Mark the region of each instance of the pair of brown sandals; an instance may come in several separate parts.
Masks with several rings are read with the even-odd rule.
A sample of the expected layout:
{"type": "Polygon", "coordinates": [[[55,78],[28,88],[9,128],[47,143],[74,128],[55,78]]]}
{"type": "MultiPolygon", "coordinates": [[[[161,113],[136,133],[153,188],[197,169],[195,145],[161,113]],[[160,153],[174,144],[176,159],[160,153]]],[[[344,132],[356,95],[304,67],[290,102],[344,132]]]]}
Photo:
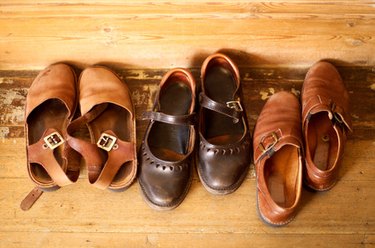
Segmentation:
{"type": "Polygon", "coordinates": [[[44,191],[52,191],[76,182],[80,173],[80,162],[82,157],[85,159],[89,182],[97,188],[118,191],[125,190],[133,181],[137,174],[136,134],[135,115],[130,93],[128,88],[117,75],[105,67],[97,66],[89,67],[82,72],[78,81],[74,71],[71,67],[65,64],[60,63],[52,65],[40,72],[32,84],[27,95],[25,117],[25,125],[27,145],[27,166],[29,175],[36,186],[26,197],[20,205],[23,210],[29,209],[44,191]]]}

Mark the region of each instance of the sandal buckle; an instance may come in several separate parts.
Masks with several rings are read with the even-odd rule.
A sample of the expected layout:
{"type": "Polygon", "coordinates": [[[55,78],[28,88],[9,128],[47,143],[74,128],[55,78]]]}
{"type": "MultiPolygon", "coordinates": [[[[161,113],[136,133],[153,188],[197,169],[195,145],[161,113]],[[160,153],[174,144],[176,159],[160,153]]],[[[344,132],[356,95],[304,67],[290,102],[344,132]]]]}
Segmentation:
{"type": "Polygon", "coordinates": [[[56,131],[47,136],[43,139],[45,142],[44,146],[46,146],[53,150],[64,143],[65,141],[61,135],[56,131]]]}
{"type": "Polygon", "coordinates": [[[116,145],[117,138],[111,135],[104,133],[102,133],[101,136],[98,141],[97,144],[98,147],[108,152],[112,150],[116,145]]]}
{"type": "Polygon", "coordinates": [[[237,101],[230,101],[226,102],[226,106],[229,108],[234,109],[239,112],[242,112],[243,110],[242,106],[240,102],[241,101],[235,100],[237,101]]]}

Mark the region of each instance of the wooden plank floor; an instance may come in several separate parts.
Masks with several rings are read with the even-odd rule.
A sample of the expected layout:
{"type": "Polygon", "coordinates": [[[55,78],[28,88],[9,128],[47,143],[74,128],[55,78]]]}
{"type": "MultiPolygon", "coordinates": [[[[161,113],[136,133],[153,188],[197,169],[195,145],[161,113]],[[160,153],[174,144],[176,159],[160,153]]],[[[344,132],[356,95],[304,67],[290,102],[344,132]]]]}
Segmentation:
{"type": "MultiPolygon", "coordinates": [[[[338,67],[350,92],[354,130],[347,144],[339,182],[331,191],[323,193],[314,193],[304,189],[299,211],[295,220],[286,227],[278,228],[269,227],[259,220],[256,212],[255,193],[255,178],[253,165],[242,186],[235,193],[225,196],[214,196],[205,191],[195,172],[191,189],[182,205],[173,211],[159,212],[150,209],[143,201],[137,181],[123,194],[99,190],[89,185],[84,168],[77,184],[65,187],[55,192],[45,193],[29,212],[20,211],[19,203],[33,186],[26,172],[25,144],[23,126],[23,109],[28,88],[39,71],[0,71],[0,190],[0,247],[208,247],[273,247],[277,245],[281,247],[375,247],[375,152],[375,69],[368,67],[338,67]]],[[[240,68],[245,98],[244,100],[249,119],[251,130],[266,99],[272,94],[281,90],[292,91],[298,96],[307,68],[240,68]]],[[[166,69],[126,69],[113,64],[106,64],[120,75],[130,88],[136,108],[138,143],[141,139],[147,122],[139,120],[140,114],[150,107],[159,82],[166,69]]],[[[192,73],[199,80],[199,68],[193,68],[192,73]]],[[[78,74],[80,69],[76,66],[78,74]]]]}
{"type": "Polygon", "coordinates": [[[252,0],[218,0],[214,1],[186,0],[167,1],[163,0],[42,0],[0,0],[0,247],[239,247],[375,247],[375,4],[374,0],[252,0]],[[29,212],[19,210],[19,203],[33,186],[26,172],[25,142],[23,126],[25,97],[33,79],[45,66],[58,61],[72,62],[78,72],[87,65],[101,63],[115,70],[130,87],[136,108],[138,143],[142,138],[146,123],[139,118],[142,112],[150,107],[161,77],[169,68],[178,67],[191,68],[195,77],[199,80],[199,68],[206,56],[220,50],[232,57],[240,67],[247,110],[251,131],[266,99],[277,91],[284,90],[299,94],[306,71],[314,62],[327,57],[338,66],[350,93],[354,131],[348,141],[338,184],[330,192],[316,193],[304,190],[298,215],[290,225],[282,228],[271,228],[261,222],[256,213],[254,168],[252,167],[242,186],[233,194],[226,196],[213,196],[205,191],[195,174],[190,192],[181,206],[171,212],[155,212],[142,201],[137,181],[124,193],[101,191],[90,186],[83,166],[78,183],[44,195],[29,212]]]}

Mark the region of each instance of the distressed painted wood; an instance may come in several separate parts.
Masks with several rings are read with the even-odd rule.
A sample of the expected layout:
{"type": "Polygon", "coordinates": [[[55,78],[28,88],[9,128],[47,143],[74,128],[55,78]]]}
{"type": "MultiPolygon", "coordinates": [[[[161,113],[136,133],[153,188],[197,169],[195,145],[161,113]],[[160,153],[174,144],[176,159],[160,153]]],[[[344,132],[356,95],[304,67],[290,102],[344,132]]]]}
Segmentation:
{"type": "MultiPolygon", "coordinates": [[[[298,68],[294,69],[286,68],[240,68],[243,90],[245,107],[248,113],[250,127],[253,126],[258,115],[266,99],[273,94],[281,90],[288,90],[298,95],[302,86],[303,80],[307,70],[306,68],[298,68]]],[[[375,69],[372,67],[338,67],[340,72],[351,96],[351,108],[353,123],[357,139],[373,139],[375,135],[373,128],[375,124],[374,98],[375,90],[375,69]]],[[[0,137],[23,137],[23,107],[28,88],[37,74],[37,71],[1,71],[0,76],[0,111],[2,114],[0,117],[0,137]]],[[[147,123],[139,119],[142,112],[151,108],[158,85],[166,69],[155,70],[147,69],[127,69],[121,68],[118,64],[108,63],[101,63],[114,69],[119,75],[128,85],[132,92],[132,98],[136,108],[136,113],[138,124],[142,127],[147,123]]],[[[191,68],[197,82],[199,83],[199,69],[191,68]]],[[[243,58],[237,54],[233,54],[232,56],[236,62],[240,62],[243,58]]],[[[81,70],[78,64],[76,67],[78,75],[81,70]]],[[[142,128],[139,134],[142,135],[142,128]]]]}

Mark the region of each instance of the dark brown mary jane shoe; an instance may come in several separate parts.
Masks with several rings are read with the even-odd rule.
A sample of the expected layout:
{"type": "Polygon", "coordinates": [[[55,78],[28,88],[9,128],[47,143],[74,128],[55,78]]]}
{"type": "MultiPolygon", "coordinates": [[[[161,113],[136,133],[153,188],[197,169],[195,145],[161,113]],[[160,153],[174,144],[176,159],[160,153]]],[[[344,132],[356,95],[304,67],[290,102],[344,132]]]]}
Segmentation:
{"type": "Polygon", "coordinates": [[[237,67],[230,58],[222,54],[213,54],[204,61],[201,71],[201,75],[202,91],[199,96],[200,105],[199,128],[199,149],[197,169],[200,179],[205,188],[211,193],[216,194],[228,194],[235,191],[241,184],[246,177],[251,161],[251,142],[244,111],[242,106],[239,92],[240,88],[240,78],[239,71],[237,67]]]}
{"type": "Polygon", "coordinates": [[[140,168],[139,181],[145,201],[153,208],[159,210],[170,210],[176,208],[184,199],[189,189],[192,178],[192,174],[191,155],[194,149],[195,137],[194,121],[195,119],[194,109],[195,103],[195,82],[192,75],[186,70],[182,69],[173,69],[166,74],[161,81],[158,94],[155,103],[153,111],[144,113],[142,118],[151,120],[147,128],[141,147],[139,154],[139,160],[140,168]]]}
{"type": "Polygon", "coordinates": [[[318,191],[330,190],[336,183],[347,137],[347,133],[352,131],[351,118],[349,111],[349,95],[337,70],[331,63],[321,61],[315,64],[308,72],[303,85],[302,94],[302,104],[303,132],[305,144],[306,163],[305,178],[306,184],[311,188],[318,191]]]}

